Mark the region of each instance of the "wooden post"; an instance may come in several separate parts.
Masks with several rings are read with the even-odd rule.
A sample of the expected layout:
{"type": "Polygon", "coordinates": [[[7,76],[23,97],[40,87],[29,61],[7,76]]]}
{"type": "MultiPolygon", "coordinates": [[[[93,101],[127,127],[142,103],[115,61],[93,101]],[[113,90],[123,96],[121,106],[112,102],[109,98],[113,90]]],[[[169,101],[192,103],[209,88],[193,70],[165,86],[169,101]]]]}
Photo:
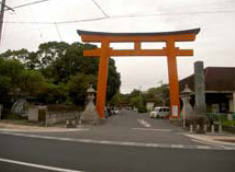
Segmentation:
{"type": "Polygon", "coordinates": [[[100,118],[104,118],[104,111],[106,99],[106,93],[107,81],[108,73],[109,55],[109,42],[106,40],[102,40],[101,43],[101,54],[99,62],[99,71],[98,75],[97,92],[96,105],[97,111],[100,117],[100,118]]]}
{"type": "Polygon", "coordinates": [[[179,91],[179,86],[177,68],[177,61],[175,53],[175,44],[174,40],[170,39],[166,41],[167,46],[166,48],[167,52],[168,70],[169,80],[170,100],[171,114],[171,118],[176,118],[180,117],[180,108],[179,91]]]}

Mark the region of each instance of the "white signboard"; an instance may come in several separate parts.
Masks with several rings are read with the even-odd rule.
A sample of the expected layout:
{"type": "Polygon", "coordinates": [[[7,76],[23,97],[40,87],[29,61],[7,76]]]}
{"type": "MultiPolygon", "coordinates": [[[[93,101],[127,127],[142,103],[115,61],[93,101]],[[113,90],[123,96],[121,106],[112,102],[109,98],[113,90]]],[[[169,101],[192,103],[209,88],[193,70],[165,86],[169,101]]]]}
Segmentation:
{"type": "Polygon", "coordinates": [[[177,117],[178,117],[178,106],[177,105],[173,105],[172,108],[172,116],[177,117]]]}

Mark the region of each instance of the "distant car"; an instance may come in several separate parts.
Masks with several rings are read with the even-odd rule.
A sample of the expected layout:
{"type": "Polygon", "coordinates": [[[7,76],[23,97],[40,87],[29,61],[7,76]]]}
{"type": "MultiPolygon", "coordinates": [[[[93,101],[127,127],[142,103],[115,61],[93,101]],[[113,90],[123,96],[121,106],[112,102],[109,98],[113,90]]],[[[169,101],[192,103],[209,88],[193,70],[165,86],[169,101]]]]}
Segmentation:
{"type": "Polygon", "coordinates": [[[149,116],[152,118],[165,118],[169,117],[170,110],[169,107],[155,107],[154,110],[149,113],[149,116]]]}

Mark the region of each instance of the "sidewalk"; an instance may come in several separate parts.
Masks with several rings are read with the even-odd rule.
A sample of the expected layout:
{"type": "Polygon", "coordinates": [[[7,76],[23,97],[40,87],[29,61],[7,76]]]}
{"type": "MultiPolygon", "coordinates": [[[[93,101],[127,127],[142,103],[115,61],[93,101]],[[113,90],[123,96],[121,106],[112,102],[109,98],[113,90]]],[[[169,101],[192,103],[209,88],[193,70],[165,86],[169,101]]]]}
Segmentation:
{"type": "Polygon", "coordinates": [[[185,136],[190,137],[188,138],[195,139],[197,141],[207,142],[208,143],[216,145],[220,145],[233,146],[235,147],[235,135],[221,134],[203,134],[205,135],[199,134],[185,134],[185,136]]]}
{"type": "Polygon", "coordinates": [[[82,127],[74,128],[66,128],[66,127],[61,125],[61,126],[48,127],[40,126],[25,125],[19,124],[12,124],[7,122],[7,123],[3,121],[0,121],[0,131],[9,132],[30,132],[28,133],[37,132],[66,132],[75,131],[90,130],[87,128],[80,128],[82,127]]]}

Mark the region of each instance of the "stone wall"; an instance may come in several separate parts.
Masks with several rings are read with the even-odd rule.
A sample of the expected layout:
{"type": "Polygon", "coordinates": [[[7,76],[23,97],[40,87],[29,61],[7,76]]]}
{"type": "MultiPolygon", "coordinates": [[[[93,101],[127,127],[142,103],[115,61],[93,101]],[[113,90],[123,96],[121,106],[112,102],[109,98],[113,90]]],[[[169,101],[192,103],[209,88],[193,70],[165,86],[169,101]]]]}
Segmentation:
{"type": "Polygon", "coordinates": [[[49,126],[60,123],[64,123],[68,120],[74,119],[79,120],[80,118],[81,113],[80,110],[73,107],[61,106],[53,106],[53,108],[49,106],[31,106],[28,111],[28,119],[29,121],[38,122],[45,122],[45,126],[49,126]]]}
{"type": "Polygon", "coordinates": [[[80,112],[78,111],[69,112],[63,111],[65,112],[61,111],[63,112],[56,111],[58,112],[55,111],[51,112],[47,112],[45,124],[46,126],[50,126],[58,123],[63,123],[64,121],[64,123],[68,120],[72,120],[74,119],[79,120],[80,118],[80,112]]]}

